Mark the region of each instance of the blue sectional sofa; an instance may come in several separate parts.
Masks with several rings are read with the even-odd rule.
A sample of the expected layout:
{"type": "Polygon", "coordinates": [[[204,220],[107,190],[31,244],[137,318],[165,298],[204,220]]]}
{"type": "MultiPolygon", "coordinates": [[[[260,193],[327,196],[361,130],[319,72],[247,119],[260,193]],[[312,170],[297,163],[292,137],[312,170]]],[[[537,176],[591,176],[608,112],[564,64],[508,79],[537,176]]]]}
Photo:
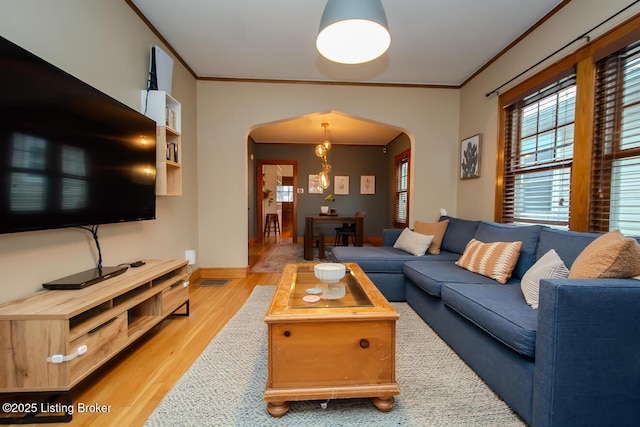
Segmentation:
{"type": "Polygon", "coordinates": [[[450,220],[438,255],[414,256],[392,246],[402,230],[383,230],[383,247],[336,247],[331,254],[335,262],[357,262],[390,301],[406,301],[527,424],[535,426],[611,426],[640,425],[640,282],[634,279],[548,279],[540,281],[539,309],[534,309],[527,304],[520,287],[520,280],[528,269],[550,249],[554,249],[569,269],[584,248],[597,238],[598,234],[563,231],[542,226],[519,227],[489,222],[443,217],[450,220]],[[522,249],[511,278],[503,285],[494,280],[459,267],[455,263],[472,238],[485,242],[522,241],[522,249]]]}

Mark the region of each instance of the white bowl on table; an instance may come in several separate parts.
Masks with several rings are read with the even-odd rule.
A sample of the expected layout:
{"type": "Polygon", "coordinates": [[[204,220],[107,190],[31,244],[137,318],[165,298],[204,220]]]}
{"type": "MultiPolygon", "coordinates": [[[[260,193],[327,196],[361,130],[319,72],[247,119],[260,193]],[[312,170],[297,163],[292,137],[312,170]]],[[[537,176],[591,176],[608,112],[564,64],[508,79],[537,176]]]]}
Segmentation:
{"type": "Polygon", "coordinates": [[[334,283],[338,282],[345,276],[346,270],[345,265],[338,263],[322,263],[314,265],[314,274],[317,279],[326,283],[334,283]]]}

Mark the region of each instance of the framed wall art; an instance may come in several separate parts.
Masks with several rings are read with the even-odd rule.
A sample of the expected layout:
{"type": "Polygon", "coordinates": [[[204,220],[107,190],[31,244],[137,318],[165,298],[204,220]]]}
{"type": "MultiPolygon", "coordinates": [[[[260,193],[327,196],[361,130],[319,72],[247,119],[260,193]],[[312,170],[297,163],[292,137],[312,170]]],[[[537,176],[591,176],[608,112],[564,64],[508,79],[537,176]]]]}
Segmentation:
{"type": "Polygon", "coordinates": [[[481,139],[479,134],[478,134],[461,141],[461,147],[460,151],[461,155],[460,170],[460,179],[478,178],[480,175],[480,169],[481,139]]]}
{"type": "Polygon", "coordinates": [[[310,174],[308,178],[308,193],[311,194],[321,194],[323,193],[323,189],[321,183],[319,175],[315,174],[310,174]]]}
{"type": "Polygon", "coordinates": [[[334,181],[334,194],[337,195],[348,195],[349,193],[349,176],[335,176],[334,181]]]}
{"type": "Polygon", "coordinates": [[[375,194],[375,176],[371,175],[363,175],[361,176],[360,185],[360,194],[375,194]]]}

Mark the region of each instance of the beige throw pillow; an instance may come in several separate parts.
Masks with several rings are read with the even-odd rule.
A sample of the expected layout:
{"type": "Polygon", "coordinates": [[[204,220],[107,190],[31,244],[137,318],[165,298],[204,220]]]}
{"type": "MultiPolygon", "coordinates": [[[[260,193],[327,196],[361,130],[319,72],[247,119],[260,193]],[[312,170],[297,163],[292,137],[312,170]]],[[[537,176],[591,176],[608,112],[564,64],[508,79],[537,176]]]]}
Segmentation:
{"type": "Polygon", "coordinates": [[[521,290],[528,305],[535,309],[538,309],[539,299],[539,288],[541,279],[556,279],[567,278],[569,271],[564,263],[555,250],[551,249],[546,253],[531,267],[527,271],[522,278],[521,283],[521,290]]]}
{"type": "Polygon", "coordinates": [[[573,263],[569,273],[569,278],[629,278],[640,274],[640,245],[635,239],[623,236],[619,230],[614,230],[599,237],[587,246],[580,254],[573,263]]]}
{"type": "Polygon", "coordinates": [[[522,241],[510,242],[496,242],[484,243],[472,238],[467,245],[462,255],[456,263],[459,266],[471,271],[493,279],[504,285],[510,277],[519,257],[520,252],[522,245],[522,241]]]}
{"type": "Polygon", "coordinates": [[[432,254],[439,254],[443,238],[449,222],[449,219],[434,223],[427,223],[416,221],[414,225],[414,231],[421,234],[426,235],[430,235],[434,236],[430,246],[428,248],[427,253],[432,254]]]}
{"type": "Polygon", "coordinates": [[[393,247],[404,251],[416,256],[421,256],[425,254],[427,249],[431,243],[434,236],[430,235],[430,236],[423,235],[412,231],[408,228],[405,228],[400,235],[394,244],[393,247]]]}

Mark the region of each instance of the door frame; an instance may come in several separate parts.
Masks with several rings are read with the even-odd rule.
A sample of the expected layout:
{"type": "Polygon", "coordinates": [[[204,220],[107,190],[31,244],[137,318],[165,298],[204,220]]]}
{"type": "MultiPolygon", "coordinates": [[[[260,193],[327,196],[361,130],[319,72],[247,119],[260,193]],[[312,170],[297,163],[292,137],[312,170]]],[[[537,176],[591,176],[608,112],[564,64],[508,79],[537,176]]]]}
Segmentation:
{"type": "Polygon", "coordinates": [[[292,234],[292,239],[293,243],[297,243],[297,195],[298,181],[297,160],[257,160],[256,181],[256,207],[257,223],[256,238],[257,242],[262,242],[264,235],[264,215],[262,205],[262,171],[264,165],[293,165],[293,201],[292,234]]]}

